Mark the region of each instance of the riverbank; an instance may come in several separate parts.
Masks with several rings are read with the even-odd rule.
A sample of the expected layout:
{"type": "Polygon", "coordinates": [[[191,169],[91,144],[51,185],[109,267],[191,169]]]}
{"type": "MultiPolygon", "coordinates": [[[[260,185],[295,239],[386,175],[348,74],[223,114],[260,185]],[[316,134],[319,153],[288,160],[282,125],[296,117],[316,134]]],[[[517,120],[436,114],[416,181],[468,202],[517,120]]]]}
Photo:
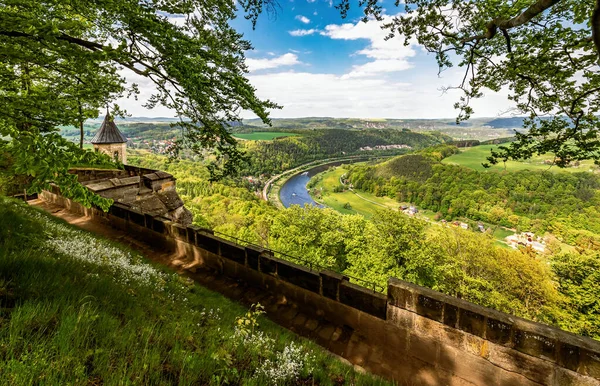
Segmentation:
{"type": "Polygon", "coordinates": [[[377,210],[385,209],[392,210],[398,210],[400,204],[394,200],[388,197],[378,197],[369,193],[363,192],[357,192],[343,184],[342,177],[348,170],[342,167],[339,167],[333,170],[326,171],[313,177],[314,187],[309,190],[311,194],[312,199],[321,204],[331,208],[343,214],[359,214],[369,219],[377,210]]]}

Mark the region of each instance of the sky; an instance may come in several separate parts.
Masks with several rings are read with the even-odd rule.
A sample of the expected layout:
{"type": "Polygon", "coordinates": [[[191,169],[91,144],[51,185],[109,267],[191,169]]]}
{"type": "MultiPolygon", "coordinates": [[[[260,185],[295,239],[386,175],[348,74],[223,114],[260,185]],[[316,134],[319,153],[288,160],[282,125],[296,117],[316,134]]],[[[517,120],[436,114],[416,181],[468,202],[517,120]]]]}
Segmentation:
{"type": "MultiPolygon", "coordinates": [[[[284,107],[280,110],[273,110],[270,116],[274,118],[323,117],[352,118],[455,118],[459,112],[452,107],[461,95],[459,91],[441,92],[442,88],[457,85],[465,72],[459,68],[450,69],[439,75],[434,55],[427,53],[417,44],[404,46],[402,37],[384,41],[386,32],[381,29],[381,23],[374,20],[364,23],[360,21],[361,11],[355,6],[343,20],[331,0],[279,0],[280,7],[275,17],[261,15],[254,31],[251,22],[240,16],[231,23],[254,46],[254,50],[247,52],[248,77],[260,98],[269,99],[284,107]]],[[[475,117],[487,117],[506,116],[511,106],[506,92],[496,93],[487,90],[483,99],[474,101],[475,117]]],[[[173,116],[167,109],[145,110],[139,101],[122,100],[118,103],[134,116],[173,116]]],[[[402,9],[394,6],[393,0],[383,0],[386,21],[402,9]]],[[[151,84],[140,82],[141,100],[151,93],[151,84]]],[[[245,111],[240,114],[243,118],[255,118],[253,113],[245,111]]]]}

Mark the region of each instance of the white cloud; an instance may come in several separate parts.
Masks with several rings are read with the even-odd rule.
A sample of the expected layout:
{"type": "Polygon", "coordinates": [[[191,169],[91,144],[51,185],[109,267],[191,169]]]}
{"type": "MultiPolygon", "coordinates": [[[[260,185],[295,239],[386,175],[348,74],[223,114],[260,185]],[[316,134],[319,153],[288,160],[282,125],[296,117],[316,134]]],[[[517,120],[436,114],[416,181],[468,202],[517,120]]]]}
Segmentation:
{"type": "Polygon", "coordinates": [[[408,60],[416,55],[416,42],[406,47],[401,38],[386,40],[387,31],[381,28],[384,23],[391,21],[392,16],[387,16],[380,22],[371,19],[368,23],[358,22],[356,24],[350,23],[338,25],[334,24],[326,26],[324,31],[320,31],[321,35],[337,40],[369,40],[369,45],[365,48],[356,52],[355,55],[362,55],[374,60],[362,65],[353,66],[352,70],[345,77],[365,77],[378,75],[384,73],[403,71],[412,68],[412,64],[408,60]]]}
{"type": "Polygon", "coordinates": [[[302,36],[312,35],[319,32],[319,30],[315,29],[299,29],[295,30],[289,31],[287,32],[292,36],[297,36],[295,37],[302,36]]]}
{"type": "MultiPolygon", "coordinates": [[[[460,81],[462,73],[460,69],[445,72],[441,79],[432,74],[424,74],[416,79],[404,80],[392,80],[387,77],[371,78],[347,77],[330,74],[318,74],[302,72],[286,72],[264,75],[250,75],[249,79],[257,89],[258,97],[270,99],[283,106],[283,109],[272,111],[272,117],[298,117],[315,116],[369,118],[379,117],[386,118],[455,118],[458,112],[452,107],[461,95],[459,91],[440,92],[442,86],[455,85],[460,81]]],[[[506,98],[506,92],[496,93],[488,92],[484,99],[474,101],[473,106],[478,116],[496,116],[511,107],[506,98]]],[[[242,115],[246,118],[254,118],[253,114],[245,111],[242,115]]]]}
{"type": "Polygon", "coordinates": [[[317,10],[316,12],[315,10],[313,13],[314,16],[317,16],[318,14],[317,10]]]}
{"type": "Polygon", "coordinates": [[[284,66],[290,66],[302,63],[298,59],[298,55],[291,53],[287,53],[278,57],[272,58],[263,58],[259,59],[247,58],[246,63],[250,71],[254,71],[266,69],[270,69],[279,67],[284,66]]]}
{"type": "MultiPolygon", "coordinates": [[[[387,76],[376,78],[347,77],[324,73],[290,72],[283,72],[268,74],[251,74],[247,77],[257,89],[257,93],[260,98],[272,100],[282,105],[284,109],[272,111],[272,117],[300,117],[315,116],[369,118],[448,118],[452,120],[458,113],[452,106],[462,94],[456,90],[451,90],[444,94],[440,91],[441,87],[458,84],[464,74],[463,69],[454,68],[443,73],[443,78],[438,78],[433,68],[431,73],[425,72],[417,76],[406,76],[407,79],[394,80],[387,76]]],[[[146,78],[137,75],[128,70],[124,70],[120,73],[130,82],[138,83],[140,91],[139,100],[122,98],[117,103],[131,114],[138,117],[174,117],[174,112],[159,106],[152,110],[145,109],[142,105],[155,90],[153,83],[146,78]]],[[[512,105],[507,99],[507,90],[499,93],[486,91],[484,99],[474,100],[472,104],[478,117],[492,117],[507,111],[512,105]]],[[[253,113],[245,111],[241,114],[246,118],[254,118],[253,113]]]]}
{"type": "Polygon", "coordinates": [[[135,73],[128,69],[124,69],[118,72],[123,77],[124,77],[129,85],[134,83],[137,84],[140,92],[136,100],[133,96],[129,98],[124,97],[117,100],[116,102],[119,106],[127,111],[127,113],[135,117],[166,117],[175,118],[175,112],[160,105],[151,110],[147,109],[143,106],[148,100],[153,93],[156,93],[156,86],[151,80],[135,73]]]}
{"type": "Polygon", "coordinates": [[[305,24],[306,24],[310,23],[310,19],[309,19],[306,17],[302,15],[296,15],[296,17],[295,18],[305,24]]]}
{"type": "Polygon", "coordinates": [[[403,71],[412,68],[412,66],[407,60],[388,59],[378,60],[366,63],[367,64],[353,66],[352,71],[347,74],[343,75],[343,78],[364,77],[370,77],[374,75],[389,72],[394,72],[403,71]]]}

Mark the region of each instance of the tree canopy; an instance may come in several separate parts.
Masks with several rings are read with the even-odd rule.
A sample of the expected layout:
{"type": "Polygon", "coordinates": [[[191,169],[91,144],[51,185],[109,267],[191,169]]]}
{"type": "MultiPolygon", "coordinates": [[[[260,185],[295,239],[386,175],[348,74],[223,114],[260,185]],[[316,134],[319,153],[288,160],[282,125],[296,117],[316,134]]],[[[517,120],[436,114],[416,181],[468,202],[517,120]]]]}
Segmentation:
{"type": "MultiPolygon", "coordinates": [[[[138,95],[138,85],[126,82],[124,74],[133,73],[155,86],[155,92],[143,103],[150,108],[161,105],[174,111],[180,119],[178,124],[184,137],[178,144],[178,150],[187,143],[194,152],[209,148],[215,149],[213,171],[215,176],[229,172],[244,158],[227,129],[227,125],[239,119],[237,114],[242,109],[252,111],[265,122],[269,122],[267,109],[277,107],[271,102],[258,99],[253,88],[245,77],[246,71],[244,52],[252,47],[228,23],[235,17],[236,3],[232,0],[100,0],[0,0],[0,136],[13,138],[9,152],[27,154],[31,161],[25,170],[30,176],[46,174],[34,172],[35,168],[48,162],[53,173],[65,173],[65,169],[48,159],[44,161],[20,144],[32,142],[24,138],[46,135],[60,125],[78,125],[85,119],[98,116],[98,109],[124,95],[138,95]]],[[[237,1],[254,23],[265,4],[260,1],[237,1]]],[[[120,111],[113,103],[113,110],[120,111]]]]}
{"type": "MultiPolygon", "coordinates": [[[[397,7],[402,3],[405,10],[383,26],[389,31],[388,38],[401,37],[407,45],[416,42],[435,55],[440,72],[456,65],[464,68],[464,78],[455,87],[464,93],[455,106],[460,110],[457,122],[468,119],[473,112],[470,102],[475,98],[483,97],[485,89],[494,91],[509,90],[509,100],[514,101],[517,110],[512,113],[526,115],[525,132],[516,134],[516,141],[493,152],[488,159],[491,163],[513,159],[528,158],[535,154],[552,153],[556,155],[556,165],[566,166],[570,161],[588,159],[600,160],[600,140],[598,115],[600,108],[600,1],[564,0],[407,0],[395,2],[397,7]]],[[[374,18],[382,20],[382,6],[375,0],[368,0],[359,4],[364,6],[364,21],[374,18]]],[[[337,6],[344,17],[350,7],[349,0],[342,0],[337,6]]]]}

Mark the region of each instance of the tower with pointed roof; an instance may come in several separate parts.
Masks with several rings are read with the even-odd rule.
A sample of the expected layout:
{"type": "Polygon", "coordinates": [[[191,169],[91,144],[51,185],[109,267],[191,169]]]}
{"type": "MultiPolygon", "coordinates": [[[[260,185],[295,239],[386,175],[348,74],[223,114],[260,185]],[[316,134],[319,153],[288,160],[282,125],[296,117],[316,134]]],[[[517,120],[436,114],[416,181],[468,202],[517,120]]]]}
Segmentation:
{"type": "Polygon", "coordinates": [[[126,147],[127,139],[120,131],[117,127],[113,119],[107,111],[107,113],[100,128],[91,141],[95,151],[105,153],[115,160],[125,164],[127,160],[126,153],[126,147]]]}

